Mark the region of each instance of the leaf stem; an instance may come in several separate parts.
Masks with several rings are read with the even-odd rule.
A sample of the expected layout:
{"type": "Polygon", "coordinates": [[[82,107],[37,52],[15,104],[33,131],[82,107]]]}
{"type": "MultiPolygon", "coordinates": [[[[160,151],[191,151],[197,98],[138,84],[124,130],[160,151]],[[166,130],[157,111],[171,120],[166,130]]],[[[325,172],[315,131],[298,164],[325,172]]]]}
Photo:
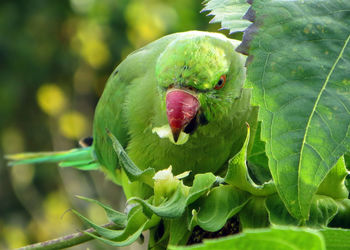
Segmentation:
{"type": "MultiPolygon", "coordinates": [[[[81,232],[75,233],[54,239],[42,242],[37,243],[19,248],[16,250],[31,250],[38,249],[42,250],[53,249],[59,249],[71,247],[91,240],[94,239],[94,238],[84,233],[87,232],[97,235],[96,231],[92,228],[90,228],[86,230],[81,232]]],[[[117,225],[111,222],[101,226],[110,229],[120,229],[120,226],[117,225]]]]}

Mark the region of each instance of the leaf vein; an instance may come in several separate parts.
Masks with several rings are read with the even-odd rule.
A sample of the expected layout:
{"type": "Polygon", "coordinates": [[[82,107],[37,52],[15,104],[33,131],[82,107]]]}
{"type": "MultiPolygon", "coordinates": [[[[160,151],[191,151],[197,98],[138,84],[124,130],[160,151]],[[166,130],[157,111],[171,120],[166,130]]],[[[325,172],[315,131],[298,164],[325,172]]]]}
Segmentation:
{"type": "Polygon", "coordinates": [[[301,180],[300,176],[302,157],[303,159],[304,145],[306,144],[306,140],[311,122],[312,119],[319,102],[324,91],[325,90],[330,78],[334,71],[339,61],[342,56],[345,49],[350,39],[350,34],[345,41],[343,46],[330,71],[327,76],[318,96],[314,105],[311,113],[307,122],[304,136],[301,147],[298,168],[298,199],[299,209],[301,209],[300,190],[300,184],[301,180]]]}

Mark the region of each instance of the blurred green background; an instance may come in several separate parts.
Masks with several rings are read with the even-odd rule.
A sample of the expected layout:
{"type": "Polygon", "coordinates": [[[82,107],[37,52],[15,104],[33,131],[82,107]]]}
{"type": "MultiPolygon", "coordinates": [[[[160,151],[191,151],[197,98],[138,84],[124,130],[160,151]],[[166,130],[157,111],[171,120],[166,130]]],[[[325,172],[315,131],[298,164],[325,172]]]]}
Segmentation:
{"type": "MultiPolygon", "coordinates": [[[[94,108],[103,90],[106,80],[116,65],[132,51],[166,34],[194,29],[214,31],[219,29],[218,25],[208,24],[211,18],[199,13],[202,8],[201,1],[177,0],[81,0],[1,0],[0,5],[0,173],[0,249],[10,249],[75,232],[85,227],[68,209],[74,208],[101,224],[106,223],[104,212],[98,207],[77,199],[74,195],[81,195],[97,199],[123,212],[125,200],[119,187],[106,180],[101,172],[80,172],[74,169],[59,169],[54,165],[27,166],[7,167],[3,155],[27,151],[41,151],[64,150],[77,146],[77,142],[80,138],[91,135],[94,108]]],[[[88,242],[73,249],[108,249],[108,247],[97,242],[88,242]]],[[[138,246],[134,244],[133,249],[138,246]]]]}

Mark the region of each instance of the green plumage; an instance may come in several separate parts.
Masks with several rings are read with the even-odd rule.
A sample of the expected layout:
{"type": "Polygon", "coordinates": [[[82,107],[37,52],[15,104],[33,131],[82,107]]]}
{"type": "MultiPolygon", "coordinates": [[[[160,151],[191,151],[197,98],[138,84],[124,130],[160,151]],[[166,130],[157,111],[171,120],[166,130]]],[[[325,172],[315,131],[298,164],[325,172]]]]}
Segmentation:
{"type": "Polygon", "coordinates": [[[250,90],[242,88],[245,80],[244,56],[240,55],[234,51],[237,42],[219,34],[205,32],[191,31],[166,36],[132,53],[117,67],[108,80],[106,87],[96,109],[93,127],[93,144],[90,148],[90,160],[88,166],[93,161],[101,166],[115,182],[122,184],[128,197],[135,195],[139,196],[144,195],[147,190],[141,183],[129,183],[126,176],[120,168],[117,157],[105,129],[110,130],[118,139],[136,165],[141,169],[152,167],[157,171],[171,166],[175,175],[191,169],[193,174],[207,172],[212,172],[216,173],[222,169],[230,158],[241,148],[246,134],[246,121],[254,129],[256,122],[256,109],[250,106],[250,90]],[[200,103],[200,111],[206,121],[206,125],[202,124],[190,135],[188,141],[182,145],[176,145],[166,138],[161,138],[151,130],[168,124],[166,106],[166,94],[168,88],[191,89],[200,103]],[[222,75],[227,77],[226,85],[219,89],[214,88],[222,75]]]}

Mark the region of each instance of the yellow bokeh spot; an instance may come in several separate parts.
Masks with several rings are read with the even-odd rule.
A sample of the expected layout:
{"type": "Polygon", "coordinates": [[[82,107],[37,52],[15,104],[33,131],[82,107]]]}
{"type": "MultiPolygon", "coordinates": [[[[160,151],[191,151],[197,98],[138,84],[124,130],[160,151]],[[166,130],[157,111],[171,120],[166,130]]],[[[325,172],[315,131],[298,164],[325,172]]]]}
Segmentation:
{"type": "Polygon", "coordinates": [[[75,231],[72,225],[75,220],[74,215],[69,210],[71,206],[68,200],[63,192],[59,191],[54,191],[49,194],[45,199],[43,203],[43,216],[32,221],[28,226],[28,230],[36,232],[35,235],[37,237],[36,241],[43,241],[67,234],[75,231]]]}
{"type": "Polygon", "coordinates": [[[24,166],[22,165],[20,166],[13,166],[11,169],[11,174],[13,183],[17,186],[21,187],[22,189],[28,187],[26,186],[30,185],[33,179],[35,170],[33,166],[34,165],[28,165],[24,166]]]}
{"type": "Polygon", "coordinates": [[[7,244],[9,249],[12,249],[21,247],[26,245],[29,243],[24,231],[23,228],[17,227],[19,226],[9,225],[5,225],[2,230],[2,235],[5,240],[7,244]]]}
{"type": "Polygon", "coordinates": [[[3,149],[5,154],[12,154],[16,153],[21,152],[24,150],[24,140],[23,135],[19,129],[13,127],[4,129],[2,134],[1,135],[1,145],[3,149]]]}
{"type": "Polygon", "coordinates": [[[79,26],[75,35],[72,40],[72,46],[74,50],[78,52],[87,63],[94,68],[98,68],[108,62],[110,58],[110,53],[108,47],[104,41],[104,37],[105,29],[101,26],[93,22],[80,22],[79,26]]]}
{"type": "Polygon", "coordinates": [[[109,52],[107,47],[101,40],[95,39],[90,39],[92,40],[85,41],[82,46],[81,53],[84,58],[92,67],[97,68],[103,65],[109,58],[109,52]]]}
{"type": "Polygon", "coordinates": [[[79,139],[85,135],[86,135],[87,129],[87,120],[84,115],[79,112],[75,111],[71,111],[73,112],[66,113],[61,116],[59,120],[59,124],[60,132],[66,137],[72,139],[79,139]]]}
{"type": "Polygon", "coordinates": [[[66,107],[67,103],[66,97],[65,97],[64,93],[60,87],[54,84],[43,84],[39,89],[37,93],[37,101],[40,108],[45,112],[50,115],[55,116],[59,114],[66,107]]]}
{"type": "Polygon", "coordinates": [[[146,3],[138,1],[132,1],[127,7],[125,13],[125,17],[128,24],[129,28],[127,32],[128,38],[135,47],[139,47],[158,38],[163,35],[164,35],[168,26],[171,26],[177,17],[175,12],[167,6],[159,3],[146,3]]]}

